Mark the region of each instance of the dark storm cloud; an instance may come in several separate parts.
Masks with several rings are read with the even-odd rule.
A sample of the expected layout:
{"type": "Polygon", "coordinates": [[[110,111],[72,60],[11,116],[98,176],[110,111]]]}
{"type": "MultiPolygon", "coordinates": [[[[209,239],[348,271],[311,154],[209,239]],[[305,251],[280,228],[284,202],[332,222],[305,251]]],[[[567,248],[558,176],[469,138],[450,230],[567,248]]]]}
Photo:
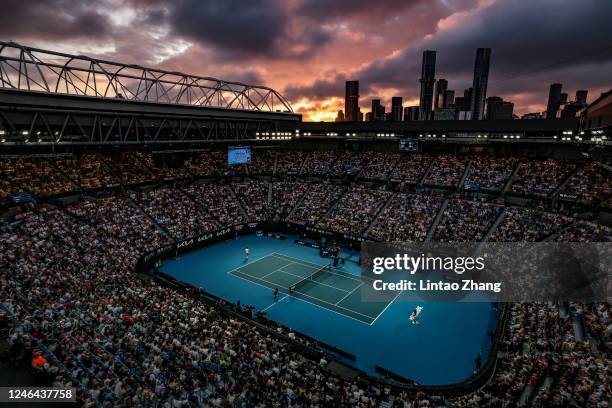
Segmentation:
{"type": "Polygon", "coordinates": [[[290,100],[297,100],[304,97],[312,99],[325,99],[327,98],[341,96],[344,89],[344,82],[349,79],[343,74],[338,74],[329,79],[321,79],[314,81],[311,85],[295,86],[289,86],[284,90],[283,95],[290,100]]]}
{"type": "Polygon", "coordinates": [[[107,16],[101,14],[85,2],[76,0],[44,0],[40,1],[26,0],[5,0],[1,2],[2,12],[0,12],[0,36],[6,39],[13,39],[30,38],[50,40],[59,40],[71,38],[100,38],[109,35],[112,31],[112,25],[107,16]]]}
{"type": "Polygon", "coordinates": [[[271,4],[265,0],[253,0],[245,2],[240,0],[208,1],[188,0],[167,3],[170,8],[168,20],[177,34],[195,41],[200,41],[213,44],[218,47],[250,53],[255,52],[270,52],[275,45],[276,39],[281,36],[286,29],[286,21],[283,10],[282,3],[278,2],[271,4]]]}
{"type": "Polygon", "coordinates": [[[150,10],[150,21],[160,20],[162,15],[171,28],[173,34],[205,46],[213,47],[218,54],[228,59],[241,59],[257,56],[268,56],[290,58],[304,58],[310,56],[333,39],[332,31],[317,24],[308,24],[297,22],[291,14],[287,3],[282,0],[252,0],[248,1],[236,0],[212,1],[188,0],[168,1],[163,5],[163,14],[158,7],[150,10]]]}
{"type": "MultiPolygon", "coordinates": [[[[582,57],[558,64],[556,62],[612,45],[612,24],[608,23],[612,12],[612,2],[608,0],[586,0],[578,2],[563,2],[556,0],[532,1],[527,8],[524,2],[512,0],[502,0],[482,9],[447,29],[440,30],[427,38],[416,47],[406,49],[390,57],[373,62],[350,75],[371,88],[397,88],[408,97],[418,97],[420,69],[423,49],[437,50],[437,78],[448,78],[450,87],[458,92],[470,85],[476,47],[492,47],[489,94],[511,94],[521,89],[528,92],[535,87],[540,91],[555,81],[575,84],[573,88],[595,83],[610,83],[610,74],[603,69],[588,70],[595,78],[585,76],[580,67],[612,61],[612,50],[582,57]],[[541,74],[530,74],[518,79],[501,81],[542,67],[549,67],[541,74]]],[[[332,78],[314,82],[311,87],[304,86],[299,89],[287,88],[292,97],[298,97],[298,91],[304,96],[314,97],[327,87],[337,86],[336,95],[342,95],[342,74],[332,78]]]]}
{"type": "Polygon", "coordinates": [[[328,20],[328,19],[345,18],[360,14],[374,15],[383,14],[395,14],[408,8],[412,7],[416,4],[427,2],[431,2],[431,0],[381,0],[377,1],[367,0],[338,0],[334,1],[324,0],[304,0],[299,5],[297,9],[297,13],[314,18],[328,20]]]}

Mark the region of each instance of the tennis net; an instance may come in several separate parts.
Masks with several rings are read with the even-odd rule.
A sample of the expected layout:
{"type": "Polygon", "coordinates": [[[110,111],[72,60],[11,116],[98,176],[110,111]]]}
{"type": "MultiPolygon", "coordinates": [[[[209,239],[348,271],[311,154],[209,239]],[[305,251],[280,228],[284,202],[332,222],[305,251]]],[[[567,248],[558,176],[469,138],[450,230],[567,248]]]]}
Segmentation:
{"type": "Polygon", "coordinates": [[[328,272],[330,270],[330,266],[329,265],[325,265],[320,268],[312,274],[301,280],[296,283],[292,286],[289,288],[293,291],[296,291],[305,285],[310,282],[315,282],[317,278],[323,274],[328,272]]]}

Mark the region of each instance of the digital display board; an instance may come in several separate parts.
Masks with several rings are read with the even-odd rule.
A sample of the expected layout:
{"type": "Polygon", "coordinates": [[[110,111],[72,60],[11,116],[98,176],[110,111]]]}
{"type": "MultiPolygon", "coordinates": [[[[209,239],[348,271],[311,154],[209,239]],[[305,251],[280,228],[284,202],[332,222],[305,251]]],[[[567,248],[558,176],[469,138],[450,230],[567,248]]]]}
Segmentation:
{"type": "Polygon", "coordinates": [[[250,164],[251,160],[251,147],[228,147],[228,164],[231,165],[250,164]]]}
{"type": "Polygon", "coordinates": [[[418,152],[419,150],[419,143],[417,139],[400,139],[399,144],[399,151],[418,152]]]}

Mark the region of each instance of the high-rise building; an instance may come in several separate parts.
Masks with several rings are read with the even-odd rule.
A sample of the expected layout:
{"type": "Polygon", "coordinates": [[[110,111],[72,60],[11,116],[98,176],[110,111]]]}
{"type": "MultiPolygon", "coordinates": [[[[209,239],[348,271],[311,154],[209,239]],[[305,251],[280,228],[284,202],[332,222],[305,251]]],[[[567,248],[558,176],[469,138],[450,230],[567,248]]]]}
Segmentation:
{"type": "Polygon", "coordinates": [[[485,116],[487,120],[496,120],[513,119],[513,110],[514,104],[508,101],[504,101],[501,97],[493,96],[486,99],[486,116],[485,116]]]}
{"type": "Polygon", "coordinates": [[[404,98],[400,97],[395,96],[397,97],[392,97],[391,103],[391,107],[392,121],[402,121],[403,115],[403,99],[404,98]]]}
{"type": "Polygon", "coordinates": [[[373,117],[372,112],[366,112],[365,117],[365,121],[370,122],[368,121],[373,121],[372,117],[372,115],[373,117]]]}
{"type": "Polygon", "coordinates": [[[491,52],[491,48],[477,48],[474,70],[473,83],[473,89],[471,97],[471,103],[470,107],[472,112],[471,119],[475,120],[479,120],[483,119],[485,107],[485,102],[487,89],[491,52]]]}
{"type": "Polygon", "coordinates": [[[445,79],[440,79],[436,82],[435,97],[434,102],[435,110],[442,108],[444,108],[444,103],[445,93],[447,89],[448,85],[448,81],[445,79]]]}
{"type": "Polygon", "coordinates": [[[560,105],[561,97],[562,84],[558,83],[554,83],[550,85],[547,107],[546,112],[546,119],[552,119],[556,118],[560,105]]]}
{"type": "Polygon", "coordinates": [[[453,108],[455,104],[454,102],[455,96],[455,91],[453,90],[447,90],[444,94],[443,103],[443,107],[446,108],[453,108]]]}
{"type": "Polygon", "coordinates": [[[372,121],[382,121],[384,120],[385,108],[381,103],[380,99],[372,99],[372,116],[371,114],[372,121]]]}
{"type": "Polygon", "coordinates": [[[566,104],[565,104],[560,114],[560,118],[564,119],[565,118],[573,118],[577,116],[578,112],[586,106],[586,104],[580,104],[576,102],[571,102],[566,104]]]}
{"type": "Polygon", "coordinates": [[[586,105],[587,101],[588,90],[577,90],[575,99],[576,103],[583,105],[586,105]]]}
{"type": "Polygon", "coordinates": [[[364,116],[360,108],[358,112],[358,116],[357,120],[360,122],[363,122],[364,120],[364,116]]]}
{"type": "Polygon", "coordinates": [[[454,120],[455,118],[455,109],[453,108],[437,108],[433,113],[433,120],[437,121],[442,120],[454,120]]]}
{"type": "Polygon", "coordinates": [[[391,121],[393,120],[392,113],[393,112],[386,112],[384,115],[384,121],[391,121]]]}
{"type": "Polygon", "coordinates": [[[420,81],[421,86],[420,93],[419,120],[429,120],[431,117],[435,78],[436,51],[428,50],[423,52],[422,71],[420,81]]]}
{"type": "Polygon", "coordinates": [[[341,110],[339,110],[335,119],[335,122],[341,122],[345,121],[345,116],[343,111],[341,110]]]}
{"type": "Polygon", "coordinates": [[[404,121],[415,121],[419,120],[419,107],[417,106],[410,106],[404,108],[404,121]]]}
{"type": "Polygon", "coordinates": [[[457,119],[462,120],[466,120],[471,119],[471,104],[473,89],[469,88],[464,90],[463,96],[456,97],[454,102],[457,119]]]}
{"type": "Polygon", "coordinates": [[[345,121],[358,121],[359,103],[359,81],[346,81],[345,100],[345,121]]]}
{"type": "Polygon", "coordinates": [[[563,91],[560,95],[559,103],[560,107],[561,105],[565,105],[568,101],[568,94],[564,92],[563,91]]]}

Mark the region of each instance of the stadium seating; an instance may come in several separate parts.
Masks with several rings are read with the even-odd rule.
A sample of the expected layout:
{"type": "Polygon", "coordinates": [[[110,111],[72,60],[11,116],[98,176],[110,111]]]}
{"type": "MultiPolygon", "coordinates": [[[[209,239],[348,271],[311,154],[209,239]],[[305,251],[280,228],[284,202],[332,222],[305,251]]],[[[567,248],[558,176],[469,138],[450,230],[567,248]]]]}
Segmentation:
{"type": "MultiPolygon", "coordinates": [[[[220,313],[222,305],[213,306],[193,299],[187,292],[170,289],[134,275],[133,269],[141,254],[174,241],[246,221],[267,220],[288,221],[375,240],[423,241],[430,232],[434,241],[477,241],[510,242],[552,240],[563,242],[611,242],[612,229],[585,214],[577,218],[533,202],[527,207],[504,204],[500,199],[477,199],[462,193],[419,190],[413,192],[391,191],[394,183],[418,183],[429,169],[425,184],[456,187],[470,161],[466,182],[494,192],[502,190],[520,159],[370,152],[350,153],[328,150],[261,151],[249,166],[237,169],[227,166],[223,152],[197,152],[180,168],[155,163],[150,152],[134,152],[0,158],[0,204],[16,194],[34,193],[37,201],[17,206],[0,230],[0,316],[10,327],[9,343],[15,362],[36,348],[48,362],[38,370],[53,379],[53,385],[77,387],[80,406],[153,406],[430,407],[439,406],[472,407],[518,406],[520,400],[530,407],[605,407],[610,397],[610,304],[546,303],[511,303],[494,375],[483,387],[460,396],[422,390],[400,391],[359,377],[350,381],[335,376],[279,338],[269,335],[250,322],[220,313]],[[391,181],[382,186],[331,184],[326,177],[342,176],[355,167],[359,180],[391,181]],[[230,180],[221,175],[231,172],[242,176],[273,175],[279,179],[264,181],[250,176],[230,180]],[[87,191],[104,189],[119,182],[121,189],[109,189],[102,198],[82,195],[87,191]],[[79,193],[74,203],[57,204],[56,198],[79,193]],[[297,177],[301,167],[303,176],[320,176],[317,180],[297,177]]],[[[582,165],[553,160],[523,160],[509,191],[536,199],[549,196],[566,182],[561,191],[587,202],[609,199],[609,181],[593,162],[582,165]]],[[[307,347],[308,340],[297,337],[307,347]]]]}

